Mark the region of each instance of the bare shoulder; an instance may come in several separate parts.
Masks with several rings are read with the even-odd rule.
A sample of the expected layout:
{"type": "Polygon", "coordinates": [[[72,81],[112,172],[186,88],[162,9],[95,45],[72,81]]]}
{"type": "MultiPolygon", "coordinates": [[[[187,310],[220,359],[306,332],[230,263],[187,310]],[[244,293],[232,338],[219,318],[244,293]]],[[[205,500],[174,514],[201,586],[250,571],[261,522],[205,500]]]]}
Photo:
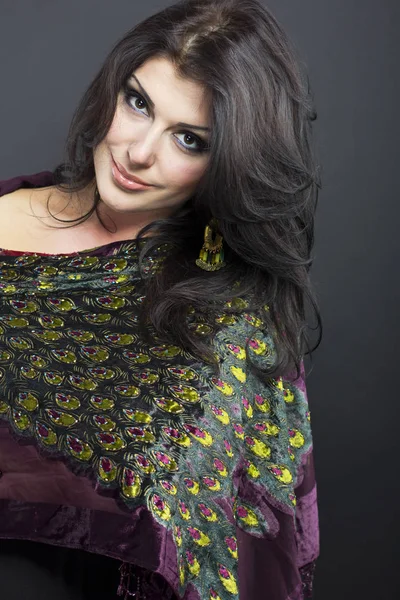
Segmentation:
{"type": "Polygon", "coordinates": [[[2,231],[6,227],[8,227],[11,221],[16,224],[15,220],[23,211],[25,203],[29,208],[29,200],[26,192],[31,192],[32,190],[19,189],[7,194],[0,196],[0,230],[2,231]]]}
{"type": "Polygon", "coordinates": [[[29,246],[29,240],[34,234],[41,221],[36,218],[45,216],[45,205],[43,202],[45,196],[50,192],[50,188],[21,188],[12,192],[0,196],[0,248],[11,249],[27,249],[27,243],[29,246]]]}
{"type": "Polygon", "coordinates": [[[47,190],[51,193],[51,188],[21,188],[7,194],[0,196],[0,216],[2,217],[8,214],[15,214],[29,212],[31,211],[31,204],[33,200],[36,206],[38,200],[42,200],[47,190]]]}
{"type": "Polygon", "coordinates": [[[87,222],[76,225],[75,229],[61,227],[58,221],[53,218],[53,214],[62,219],[67,220],[75,217],[73,202],[70,211],[68,209],[70,200],[69,195],[61,192],[54,186],[48,186],[43,188],[21,188],[0,197],[0,248],[20,251],[56,254],[80,251],[107,243],[115,240],[101,230],[87,222]],[[51,206],[47,206],[50,199],[51,206]]]}

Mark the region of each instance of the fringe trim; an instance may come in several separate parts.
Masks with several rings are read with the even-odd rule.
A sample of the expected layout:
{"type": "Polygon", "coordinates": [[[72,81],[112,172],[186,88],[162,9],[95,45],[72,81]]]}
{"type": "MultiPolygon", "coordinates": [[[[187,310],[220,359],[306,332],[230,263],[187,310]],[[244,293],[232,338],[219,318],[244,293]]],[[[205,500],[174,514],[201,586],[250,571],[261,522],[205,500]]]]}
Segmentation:
{"type": "Polygon", "coordinates": [[[131,597],[133,597],[137,600],[147,600],[146,596],[141,588],[141,578],[133,565],[129,563],[122,561],[119,568],[121,575],[119,585],[117,591],[117,596],[121,596],[125,593],[123,600],[127,600],[131,597]],[[131,578],[133,575],[133,581],[131,584],[131,578]],[[134,591],[131,589],[135,587],[137,588],[134,591]]]}
{"type": "Polygon", "coordinates": [[[299,569],[301,577],[302,582],[302,586],[303,600],[312,600],[313,596],[313,588],[314,574],[316,566],[316,560],[315,560],[303,566],[299,569]]]}

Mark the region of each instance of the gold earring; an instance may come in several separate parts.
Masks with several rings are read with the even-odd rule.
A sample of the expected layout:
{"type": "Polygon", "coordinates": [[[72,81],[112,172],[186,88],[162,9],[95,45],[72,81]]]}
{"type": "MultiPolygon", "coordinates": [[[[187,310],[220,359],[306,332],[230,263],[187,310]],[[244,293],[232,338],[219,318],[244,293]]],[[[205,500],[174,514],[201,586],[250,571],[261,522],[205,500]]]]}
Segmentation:
{"type": "Polygon", "coordinates": [[[217,231],[218,225],[217,219],[213,217],[205,228],[204,235],[204,242],[199,254],[199,258],[195,261],[197,266],[203,269],[203,270],[212,271],[218,270],[225,266],[224,258],[223,239],[222,235],[217,231]],[[213,234],[215,237],[213,240],[213,234]]]}

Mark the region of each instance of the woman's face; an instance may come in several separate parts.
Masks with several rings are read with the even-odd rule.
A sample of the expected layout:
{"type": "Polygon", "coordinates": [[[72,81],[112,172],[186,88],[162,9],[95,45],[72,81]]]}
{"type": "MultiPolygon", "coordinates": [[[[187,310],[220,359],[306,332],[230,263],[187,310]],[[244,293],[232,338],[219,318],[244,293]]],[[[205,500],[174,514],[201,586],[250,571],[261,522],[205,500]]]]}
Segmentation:
{"type": "Polygon", "coordinates": [[[102,202],[101,210],[112,218],[116,224],[119,232],[132,230],[132,235],[150,221],[169,216],[193,194],[208,162],[209,151],[201,151],[209,142],[209,131],[202,129],[209,127],[209,101],[204,89],[197,83],[177,78],[171,63],[163,58],[152,58],[134,72],[125,89],[119,93],[116,110],[112,124],[105,138],[94,150],[94,164],[97,184],[102,202]],[[152,186],[145,189],[126,189],[118,176],[117,165],[129,175],[135,176],[152,186]],[[179,121],[191,125],[178,125],[179,121]]]}

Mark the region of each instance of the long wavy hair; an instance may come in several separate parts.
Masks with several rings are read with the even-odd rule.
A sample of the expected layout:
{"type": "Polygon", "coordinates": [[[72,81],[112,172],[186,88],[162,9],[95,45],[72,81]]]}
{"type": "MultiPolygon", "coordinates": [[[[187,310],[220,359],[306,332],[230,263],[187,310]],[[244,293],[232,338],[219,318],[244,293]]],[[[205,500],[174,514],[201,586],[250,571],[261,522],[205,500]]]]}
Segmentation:
{"type": "MultiPolygon", "coordinates": [[[[208,335],[198,336],[184,318],[193,309],[214,320],[222,311],[239,315],[252,310],[262,321],[266,330],[274,333],[275,361],[264,368],[253,365],[246,348],[246,355],[252,369],[267,382],[296,368],[296,376],[300,377],[303,357],[317,348],[322,338],[322,322],[309,274],[313,260],[311,253],[314,242],[314,218],[320,184],[311,141],[311,123],[317,117],[310,91],[309,80],[284,30],[267,8],[255,0],[182,0],[147,18],[125,34],[115,45],[85,92],[73,116],[66,142],[64,162],[53,170],[55,186],[58,190],[79,191],[95,179],[93,150],[105,137],[112,122],[119,93],[134,70],[154,56],[172,60],[177,75],[201,84],[210,93],[212,112],[209,164],[193,195],[171,217],[151,222],[140,230],[136,240],[146,239],[139,256],[139,268],[146,255],[159,245],[168,243],[172,249],[156,276],[145,278],[146,293],[139,319],[139,326],[146,340],[151,328],[160,340],[178,344],[193,355],[213,365],[218,375],[219,366],[208,335]],[[226,267],[210,273],[202,270],[194,263],[204,240],[204,227],[215,216],[224,241],[226,267]],[[317,344],[310,350],[307,328],[306,299],[310,302],[316,314],[320,333],[317,344]],[[249,302],[248,308],[226,302],[233,297],[232,291],[249,302]]],[[[95,194],[91,210],[72,222],[74,227],[96,212],[103,226],[98,212],[99,196],[95,194]]]]}

